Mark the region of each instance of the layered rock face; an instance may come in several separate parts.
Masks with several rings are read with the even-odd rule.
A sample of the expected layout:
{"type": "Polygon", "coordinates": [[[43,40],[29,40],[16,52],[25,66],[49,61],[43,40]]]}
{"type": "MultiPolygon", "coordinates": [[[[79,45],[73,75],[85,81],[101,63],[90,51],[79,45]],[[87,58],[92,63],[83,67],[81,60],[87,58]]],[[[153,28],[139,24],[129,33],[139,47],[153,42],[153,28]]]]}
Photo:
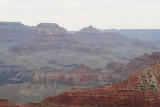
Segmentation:
{"type": "Polygon", "coordinates": [[[104,86],[113,82],[113,83],[119,81],[120,78],[118,78],[119,76],[115,74],[107,74],[99,72],[96,72],[90,68],[82,64],[67,72],[63,71],[37,71],[32,74],[31,80],[31,84],[44,84],[51,83],[57,81],[57,82],[65,84],[72,88],[73,87],[77,88],[82,87],[87,88],[97,87],[99,87],[95,85],[99,85],[104,86]]]}
{"type": "MultiPolygon", "coordinates": [[[[82,73],[74,73],[68,72],[69,74],[61,72],[59,71],[71,71],[76,65],[83,64],[89,67],[95,71],[102,71],[105,67],[106,63],[112,60],[119,61],[124,63],[128,62],[132,58],[144,54],[144,52],[151,52],[158,49],[152,43],[148,43],[126,37],[119,33],[114,32],[110,33],[102,33],[97,29],[91,26],[84,28],[78,32],[74,34],[67,33],[68,31],[54,23],[42,23],[36,26],[30,27],[24,25],[20,23],[8,23],[0,23],[2,29],[0,32],[1,38],[5,36],[11,38],[6,41],[4,39],[0,39],[8,44],[11,42],[17,43],[8,45],[6,46],[11,48],[8,50],[7,47],[5,52],[1,52],[1,50],[4,45],[0,45],[0,61],[5,62],[3,63],[9,67],[15,66],[19,66],[21,68],[25,68],[25,71],[16,70],[10,71],[3,70],[3,76],[1,86],[10,83],[22,83],[27,81],[32,72],[31,71],[39,70],[43,71],[45,70],[56,71],[58,72],[48,74],[56,75],[58,79],[47,79],[47,83],[56,84],[53,88],[49,87],[48,91],[49,90],[56,89],[56,87],[61,87],[62,90],[54,93],[49,93],[53,95],[62,92],[66,90],[70,90],[70,86],[72,88],[80,87],[77,84],[81,83],[82,87],[92,88],[100,85],[101,86],[121,80],[119,77],[120,74],[115,74],[111,73],[106,75],[102,73],[86,73],[86,76],[82,73]],[[62,77],[66,74],[66,77],[62,83],[59,79],[62,74],[62,77]],[[17,37],[12,40],[12,38],[15,34],[17,37]],[[78,75],[77,79],[75,75],[78,75]],[[68,75],[71,74],[71,77],[68,75]],[[71,85],[74,84],[74,87],[71,85]],[[76,79],[73,81],[72,79],[76,79]]],[[[33,80],[32,83],[36,83],[43,84],[42,91],[37,91],[39,93],[34,96],[39,96],[41,92],[45,90],[46,85],[44,72],[42,74],[43,79],[37,80],[33,80]]],[[[23,94],[29,91],[23,91],[21,95],[24,99],[23,94]]],[[[31,87],[34,91],[30,92],[32,96],[35,90],[31,87]]],[[[83,69],[77,72],[83,72],[83,69]]],[[[43,97],[43,98],[49,94],[47,93],[43,97]]],[[[30,100],[37,101],[32,99],[30,100]]]]}
{"type": "Polygon", "coordinates": [[[37,105],[41,106],[43,105],[52,106],[63,106],[61,107],[72,106],[80,107],[87,106],[87,107],[94,106],[122,106],[126,107],[130,106],[147,107],[159,107],[160,103],[159,99],[160,97],[160,62],[156,62],[152,67],[139,71],[136,72],[130,77],[128,79],[118,83],[102,88],[95,89],[84,91],[72,91],[63,93],[53,97],[48,97],[43,101],[42,102],[33,104],[33,103],[26,105],[29,106],[37,105]]]}
{"type": "MultiPolygon", "coordinates": [[[[145,54],[145,55],[133,59],[126,65],[116,62],[111,62],[106,66],[106,68],[112,71],[110,73],[100,72],[96,72],[92,69],[82,64],[78,66],[74,65],[62,65],[65,66],[77,66],[72,69],[73,70],[65,71],[59,71],[53,70],[55,71],[49,70],[39,70],[33,73],[31,77],[30,83],[20,85],[16,85],[17,88],[15,90],[17,91],[14,91],[16,98],[14,97],[4,95],[0,94],[1,97],[8,99],[12,101],[22,103],[26,103],[34,101],[39,101],[43,100],[46,96],[54,95],[67,91],[71,90],[74,91],[86,90],[104,86],[120,81],[124,78],[126,78],[137,70],[141,70],[150,67],[152,63],[153,65],[158,59],[159,61],[159,52],[153,52],[152,55],[145,54]],[[134,66],[136,65],[137,67],[134,66]]],[[[2,92],[2,94],[5,87],[6,93],[10,92],[10,89],[12,89],[15,87],[11,85],[9,86],[4,86],[4,88],[0,88],[0,92],[2,92]]]]}
{"type": "Polygon", "coordinates": [[[27,26],[26,26],[19,22],[0,22],[0,42],[20,42],[23,38],[23,37],[27,35],[31,32],[32,32],[30,28],[27,26]]]}
{"type": "MultiPolygon", "coordinates": [[[[129,63],[127,65],[115,62],[112,62],[106,67],[116,73],[98,73],[93,71],[93,69],[99,71],[103,70],[107,62],[112,60],[119,61],[124,63],[128,62],[132,58],[144,54],[144,52],[151,52],[160,49],[151,43],[129,38],[124,36],[120,33],[114,32],[107,32],[103,33],[99,30],[91,26],[84,28],[78,32],[74,34],[69,34],[68,31],[54,23],[42,23],[36,26],[32,27],[26,26],[20,23],[14,23],[10,22],[8,23],[0,22],[0,41],[4,43],[8,43],[12,42],[17,44],[6,45],[10,48],[8,53],[8,47],[6,53],[0,52],[0,60],[6,65],[1,65],[0,70],[0,82],[3,82],[0,85],[11,83],[19,83],[26,82],[30,76],[33,70],[37,71],[32,75],[30,83],[15,85],[8,85],[1,88],[1,95],[8,99],[19,102],[26,103],[30,101],[40,101],[47,96],[57,94],[62,92],[71,90],[75,92],[102,86],[119,81],[122,78],[126,78],[136,71],[145,68],[152,65],[159,57],[159,53],[154,53],[151,55],[146,54],[141,58],[137,58],[129,63]],[[7,92],[14,96],[3,95],[7,92]],[[77,67],[75,66],[80,64],[84,64],[77,67]],[[90,67],[83,66],[85,65],[90,67]],[[11,87],[10,89],[7,87],[11,87]],[[71,68],[76,67],[73,69],[71,68]],[[50,69],[46,70],[43,69],[50,69]],[[63,72],[68,71],[70,72],[63,72]]],[[[133,94],[138,93],[128,90],[133,94]]],[[[123,90],[116,93],[123,93],[123,90]]],[[[90,93],[90,90],[85,92],[90,93]]],[[[128,92],[126,90],[126,95],[128,92]]],[[[106,92],[105,90],[102,92],[106,92]]],[[[98,99],[95,100],[99,101],[98,99]]]]}
{"type": "Polygon", "coordinates": [[[11,45],[12,46],[17,45],[25,38],[23,37],[30,35],[33,31],[34,33],[33,29],[30,29],[30,27],[22,24],[23,23],[17,22],[0,22],[0,51],[1,55],[3,53],[9,52],[8,51],[11,45]]]}
{"type": "MultiPolygon", "coordinates": [[[[30,27],[31,33],[28,33],[28,36],[25,36],[24,38],[18,46],[11,46],[10,48],[10,52],[17,53],[22,53],[35,52],[52,50],[59,49],[66,49],[71,51],[80,52],[84,52],[92,54],[98,54],[102,55],[109,54],[113,53],[115,47],[117,48],[120,46],[125,47],[130,46],[136,48],[140,48],[136,46],[139,45],[141,45],[140,49],[141,48],[156,48],[151,43],[143,42],[139,40],[131,39],[122,35],[119,33],[111,32],[113,33],[101,33],[100,30],[97,29],[91,26],[81,29],[80,31],[75,34],[70,34],[63,28],[58,26],[58,24],[52,23],[40,23],[40,24],[34,27],[30,27]]],[[[116,54],[113,56],[117,56],[116,54]]]]}
{"type": "Polygon", "coordinates": [[[99,106],[122,106],[127,107],[131,106],[136,107],[134,106],[143,107],[159,107],[160,103],[159,98],[160,100],[160,60],[153,65],[153,66],[143,70],[140,70],[136,72],[131,76],[127,79],[121,82],[107,86],[103,88],[99,88],[90,90],[84,90],[86,91],[80,90],[74,90],[67,92],[51,97],[47,97],[44,101],[37,103],[31,103],[22,105],[18,105],[3,99],[0,100],[0,104],[3,106],[3,105],[8,106],[11,104],[20,107],[47,106],[47,107],[54,106],[59,107],[57,106],[66,107],[66,106],[73,107],[83,107],[88,106],[86,107],[99,106]]]}
{"type": "MultiPolygon", "coordinates": [[[[33,70],[48,68],[52,70],[70,70],[77,65],[82,64],[86,65],[93,69],[97,71],[101,71],[105,68],[105,64],[112,60],[118,61],[126,63],[132,58],[144,54],[144,51],[148,53],[159,49],[151,43],[143,42],[139,40],[131,39],[119,33],[113,32],[107,32],[103,33],[99,30],[91,26],[82,29],[74,34],[70,34],[68,31],[61,27],[57,24],[53,23],[40,23],[39,25],[30,27],[24,25],[20,23],[13,23],[3,22],[2,27],[6,29],[4,32],[8,32],[9,30],[14,29],[10,34],[9,38],[14,34],[18,35],[19,39],[18,37],[16,44],[10,44],[8,41],[5,50],[5,52],[1,52],[4,54],[0,54],[0,59],[8,65],[19,65],[26,68],[26,69],[33,70]],[[21,37],[21,32],[23,34],[21,37]]],[[[4,46],[0,44],[0,53],[4,46]]]]}
{"type": "Polygon", "coordinates": [[[66,36],[68,35],[68,32],[63,28],[58,26],[58,24],[50,23],[41,23],[35,27],[31,27],[30,30],[31,28],[34,32],[29,34],[24,38],[18,46],[11,46],[10,48],[10,52],[17,53],[28,53],[33,52],[46,51],[56,49],[61,49],[69,46],[69,41],[66,36]]]}
{"type": "Polygon", "coordinates": [[[0,87],[0,97],[3,98],[7,99],[14,102],[21,103],[37,102],[44,100],[47,96],[54,95],[67,91],[73,91],[93,89],[99,87],[105,86],[109,84],[111,84],[117,82],[121,80],[118,75],[114,74],[104,73],[96,72],[90,68],[82,64],[69,71],[41,71],[37,71],[33,73],[32,74],[31,79],[29,83],[26,83],[14,85],[7,85],[0,87]]]}
{"type": "Polygon", "coordinates": [[[152,66],[156,61],[160,60],[160,52],[153,52],[151,55],[147,54],[147,53],[140,57],[138,57],[131,59],[131,60],[128,64],[124,65],[118,62],[109,62],[106,66],[107,70],[111,70],[111,71],[116,73],[120,75],[121,75],[122,78],[126,78],[133,74],[135,71],[141,70],[152,66]]]}
{"type": "Polygon", "coordinates": [[[30,27],[22,24],[23,23],[17,22],[0,22],[0,41],[3,42],[19,42],[23,41],[23,38],[24,40],[26,36],[29,36],[33,34],[51,34],[55,33],[54,34],[67,33],[67,31],[63,28],[61,28],[57,25],[59,24],[49,23],[41,23],[38,25],[34,27],[30,27]]]}

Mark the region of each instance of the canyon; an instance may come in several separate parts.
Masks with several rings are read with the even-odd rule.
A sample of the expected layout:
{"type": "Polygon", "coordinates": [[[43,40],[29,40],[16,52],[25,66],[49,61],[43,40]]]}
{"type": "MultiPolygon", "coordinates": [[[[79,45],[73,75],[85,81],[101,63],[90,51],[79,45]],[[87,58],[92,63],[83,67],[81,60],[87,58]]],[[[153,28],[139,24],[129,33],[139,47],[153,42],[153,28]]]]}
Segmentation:
{"type": "Polygon", "coordinates": [[[18,22],[0,22],[0,99],[0,106],[7,106],[13,105],[18,107],[21,106],[45,106],[49,105],[66,107],[66,105],[75,106],[107,106],[111,105],[130,106],[136,105],[137,106],[157,106],[159,103],[159,85],[157,81],[159,81],[159,62],[160,58],[159,37],[159,30],[147,30],[142,29],[136,30],[131,29],[121,30],[112,29],[108,30],[102,30],[92,27],[94,26],[85,27],[78,31],[72,32],[68,31],[64,28],[55,23],[41,23],[36,26],[28,26],[18,22]],[[129,85],[133,83],[133,86],[129,85]],[[147,72],[151,71],[151,73],[147,72]]]}
{"type": "Polygon", "coordinates": [[[102,87],[122,80],[119,77],[119,75],[110,73],[105,73],[97,72],[86,66],[82,65],[79,65],[69,71],[55,71],[41,70],[33,72],[31,76],[30,82],[26,83],[16,84],[12,84],[4,85],[0,87],[0,97],[3,98],[7,99],[14,102],[23,103],[35,102],[44,100],[47,96],[54,95],[67,91],[76,90],[84,90],[93,89],[98,87],[102,87]]]}
{"type": "Polygon", "coordinates": [[[49,105],[66,107],[66,105],[71,106],[81,107],[84,106],[130,106],[152,107],[150,106],[158,107],[160,104],[159,98],[160,98],[160,72],[160,61],[157,61],[152,67],[142,70],[136,72],[131,76],[127,79],[121,82],[107,86],[103,88],[94,89],[90,90],[82,91],[71,91],[60,94],[56,96],[51,97],[47,97],[43,102],[33,104],[33,103],[27,105],[35,105],[40,106],[45,105],[49,106],[49,105]]]}
{"type": "MultiPolygon", "coordinates": [[[[119,32],[101,32],[103,31],[92,26],[86,27],[74,33],[71,33],[64,28],[55,23],[41,23],[36,26],[28,26],[23,24],[19,22],[0,22],[0,62],[8,66],[18,66],[25,69],[25,71],[30,71],[25,78],[29,81],[28,75],[31,75],[32,71],[41,70],[48,70],[52,71],[56,70],[61,71],[68,71],[72,69],[78,65],[83,64],[89,67],[95,71],[99,72],[104,70],[107,63],[111,61],[120,62],[124,64],[128,63],[132,58],[140,56],[146,53],[151,53],[159,50],[159,46],[155,43],[151,42],[145,42],[141,40],[130,38],[124,35],[119,32]]],[[[8,81],[4,85],[8,83],[13,83],[8,81]]],[[[22,81],[18,83],[23,83],[23,81],[22,81]]],[[[20,72],[25,73],[26,72],[20,72]]]]}
{"type": "Polygon", "coordinates": [[[79,91],[93,89],[100,87],[109,86],[107,85],[113,84],[126,79],[130,76],[135,72],[147,68],[151,67],[155,62],[160,60],[160,56],[159,58],[160,53],[158,52],[153,52],[151,55],[147,54],[142,55],[142,56],[131,59],[129,63],[125,65],[120,63],[121,62],[110,62],[107,64],[105,69],[101,72],[97,72],[90,68],[82,64],[75,67],[71,70],[67,71],[63,71],[53,70],[55,71],[49,70],[39,70],[32,72],[30,82],[20,84],[16,84],[12,85],[13,84],[4,85],[0,87],[0,97],[3,98],[7,99],[14,102],[21,103],[38,102],[43,100],[48,96],[52,95],[56,95],[66,91],[79,91]]]}
{"type": "Polygon", "coordinates": [[[36,107],[44,106],[51,107],[49,106],[54,106],[58,107],[59,106],[64,107],[68,106],[73,107],[81,107],[88,106],[86,107],[99,106],[122,106],[126,107],[131,106],[152,107],[158,107],[160,104],[160,100],[159,102],[160,96],[160,61],[157,61],[154,65],[148,68],[134,72],[129,78],[121,82],[120,82],[106,86],[102,88],[98,88],[89,90],[73,90],[59,94],[59,95],[47,97],[46,99],[41,102],[35,103],[37,102],[22,105],[21,103],[20,105],[7,101],[9,100],[1,99],[0,102],[1,106],[4,106],[15,105],[15,107],[29,107],[38,106],[36,107]]]}

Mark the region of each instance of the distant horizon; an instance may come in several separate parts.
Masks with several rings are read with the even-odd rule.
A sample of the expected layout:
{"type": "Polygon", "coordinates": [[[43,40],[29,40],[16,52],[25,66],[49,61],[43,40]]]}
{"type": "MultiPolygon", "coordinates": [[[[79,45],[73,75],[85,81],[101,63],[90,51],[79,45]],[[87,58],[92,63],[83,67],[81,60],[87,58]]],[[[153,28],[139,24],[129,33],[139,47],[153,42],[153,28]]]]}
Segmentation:
{"type": "Polygon", "coordinates": [[[64,28],[68,31],[75,31],[75,32],[80,30],[84,28],[86,28],[90,26],[92,26],[92,27],[97,29],[100,30],[160,30],[160,28],[111,28],[113,27],[109,28],[105,28],[99,29],[101,28],[95,27],[95,26],[91,24],[87,26],[85,26],[77,30],[69,30],[63,26],[59,25],[58,23],[52,22],[39,22],[39,23],[35,25],[34,23],[34,25],[26,24],[22,22],[18,21],[1,21],[0,19],[0,24],[1,22],[4,23],[20,23],[26,26],[33,27],[34,27],[42,23],[53,24],[58,24],[58,26],[64,28]]]}
{"type": "Polygon", "coordinates": [[[109,29],[113,28],[122,29],[155,29],[160,28],[160,13],[159,15],[160,7],[160,0],[0,0],[0,14],[1,12],[0,20],[2,20],[12,22],[12,21],[19,22],[23,22],[25,25],[34,26],[41,22],[55,22],[62,26],[68,30],[72,30],[75,31],[79,30],[85,26],[93,25],[95,27],[101,29],[109,29]]]}

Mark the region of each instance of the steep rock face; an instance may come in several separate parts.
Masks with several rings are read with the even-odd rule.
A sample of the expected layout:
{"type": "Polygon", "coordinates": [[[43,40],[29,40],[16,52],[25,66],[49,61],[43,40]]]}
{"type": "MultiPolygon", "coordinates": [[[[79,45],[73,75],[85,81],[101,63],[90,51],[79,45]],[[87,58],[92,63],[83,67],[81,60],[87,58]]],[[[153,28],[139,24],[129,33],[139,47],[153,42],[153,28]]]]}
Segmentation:
{"type": "Polygon", "coordinates": [[[118,83],[102,88],[95,89],[91,90],[83,91],[72,91],[63,93],[53,97],[48,97],[43,101],[36,104],[42,105],[46,105],[63,106],[74,106],[78,107],[87,106],[122,106],[127,107],[129,106],[154,107],[152,106],[157,107],[160,105],[159,97],[160,99],[160,62],[156,62],[152,67],[139,71],[136,72],[130,77],[128,79],[118,83]]]}
{"type": "Polygon", "coordinates": [[[124,65],[118,62],[109,62],[106,66],[107,69],[110,70],[111,70],[119,74],[123,77],[126,78],[135,72],[135,71],[144,69],[152,66],[156,61],[160,60],[160,52],[154,52],[150,55],[147,54],[147,53],[140,57],[139,57],[132,59],[131,60],[128,64],[124,65]]]}

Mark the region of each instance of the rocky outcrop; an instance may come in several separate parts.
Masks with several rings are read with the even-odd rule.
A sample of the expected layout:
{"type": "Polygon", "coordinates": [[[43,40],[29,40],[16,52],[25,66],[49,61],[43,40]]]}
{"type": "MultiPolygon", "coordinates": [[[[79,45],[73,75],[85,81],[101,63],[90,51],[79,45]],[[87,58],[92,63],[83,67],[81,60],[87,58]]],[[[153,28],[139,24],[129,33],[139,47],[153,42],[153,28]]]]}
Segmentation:
{"type": "Polygon", "coordinates": [[[160,62],[156,62],[152,67],[139,71],[136,72],[130,77],[128,79],[118,83],[102,88],[95,89],[84,91],[72,91],[63,93],[53,97],[48,97],[43,101],[39,103],[33,104],[28,104],[28,106],[31,105],[36,105],[61,106],[63,107],[68,106],[74,106],[78,107],[87,106],[87,107],[94,106],[122,106],[126,107],[130,106],[134,106],[154,107],[152,106],[157,107],[160,105],[159,97],[160,98],[160,72],[160,62]]]}
{"type": "MultiPolygon", "coordinates": [[[[25,100],[27,101],[23,102],[20,100],[13,100],[13,98],[9,97],[4,97],[11,100],[12,101],[20,102],[24,103],[32,101],[40,101],[47,96],[51,95],[55,95],[65,91],[73,90],[76,91],[92,89],[98,87],[100,87],[108,85],[122,80],[123,77],[127,78],[131,72],[137,72],[134,70],[140,70],[144,68],[144,67],[148,68],[152,64],[159,59],[159,52],[154,52],[150,55],[146,54],[140,57],[135,58],[130,61],[127,66],[120,63],[115,62],[111,62],[106,66],[108,70],[112,70],[116,73],[108,73],[96,72],[92,69],[84,65],[80,65],[69,71],[55,71],[57,70],[51,71],[53,70],[48,71],[43,70],[37,71],[32,74],[30,83],[26,86],[21,89],[22,92],[14,92],[20,95],[25,96],[25,98],[29,98],[31,100],[25,100]],[[136,69],[135,65],[138,66],[136,69]],[[26,95],[25,93],[30,93],[26,95]],[[49,90],[46,92],[44,91],[49,90]],[[56,90],[61,90],[59,91],[56,90]]],[[[24,99],[24,97],[20,97],[20,99],[24,99]]],[[[65,66],[72,66],[70,65],[62,65],[65,66]]],[[[54,62],[52,61],[52,63],[56,63],[54,62]]],[[[58,62],[57,65],[59,64],[58,62]]]]}
{"type": "Polygon", "coordinates": [[[146,53],[142,56],[141,57],[137,57],[132,59],[131,60],[128,64],[124,65],[118,62],[110,62],[106,65],[106,69],[110,70],[121,75],[123,77],[121,78],[126,78],[133,74],[135,71],[141,70],[152,66],[156,61],[160,60],[160,52],[154,52],[150,55],[146,53]]]}
{"type": "MultiPolygon", "coordinates": [[[[66,107],[66,106],[73,107],[81,107],[88,106],[86,107],[99,106],[119,106],[128,107],[132,106],[145,107],[159,107],[160,103],[159,98],[160,100],[160,61],[155,63],[152,67],[142,70],[136,72],[131,76],[127,79],[121,82],[100,88],[88,90],[74,90],[70,91],[54,96],[47,97],[44,101],[35,103],[31,103],[22,105],[19,105],[19,107],[24,107],[43,106],[48,106],[46,107],[54,106],[59,107],[57,106],[66,107]]],[[[0,104],[3,106],[5,103],[5,106],[12,104],[15,104],[3,99],[1,101],[0,99],[0,104]]]]}

